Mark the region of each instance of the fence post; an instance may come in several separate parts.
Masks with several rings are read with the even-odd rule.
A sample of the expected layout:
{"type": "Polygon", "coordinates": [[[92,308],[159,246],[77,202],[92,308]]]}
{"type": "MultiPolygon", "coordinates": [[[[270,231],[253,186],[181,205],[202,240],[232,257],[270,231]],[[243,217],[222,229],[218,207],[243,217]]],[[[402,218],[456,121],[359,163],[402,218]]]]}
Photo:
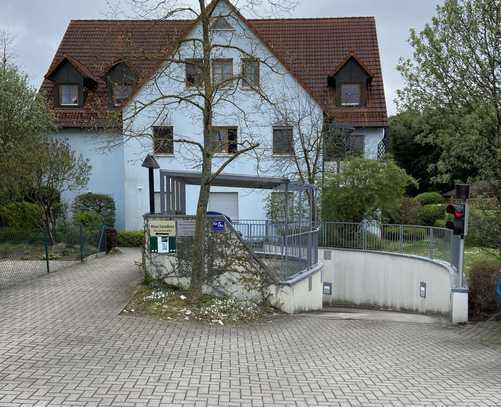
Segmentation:
{"type": "Polygon", "coordinates": [[[403,254],[404,250],[404,235],[403,224],[400,224],[400,237],[399,235],[400,243],[400,253],[403,254]]]}
{"type": "Polygon", "coordinates": [[[429,229],[429,255],[430,259],[433,259],[433,254],[434,256],[433,249],[433,241],[434,237],[433,233],[433,229],[431,226],[429,229]]]}
{"type": "Polygon", "coordinates": [[[80,261],[83,262],[84,262],[84,244],[83,229],[83,225],[81,224],[79,225],[80,249],[80,261]]]}
{"type": "Polygon", "coordinates": [[[48,242],[48,238],[46,238],[44,242],[44,246],[46,262],[47,273],[50,273],[50,264],[49,257],[48,242]]]}

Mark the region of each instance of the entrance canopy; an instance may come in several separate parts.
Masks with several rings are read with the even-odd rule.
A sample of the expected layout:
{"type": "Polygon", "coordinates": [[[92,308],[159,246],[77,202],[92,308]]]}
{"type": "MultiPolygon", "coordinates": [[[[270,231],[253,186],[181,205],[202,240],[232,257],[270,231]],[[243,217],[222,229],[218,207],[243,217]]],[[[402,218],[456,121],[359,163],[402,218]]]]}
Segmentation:
{"type": "MultiPolygon", "coordinates": [[[[201,172],[183,171],[160,170],[160,213],[186,215],[186,185],[200,185],[202,176],[201,172]]],[[[240,188],[278,190],[286,192],[304,192],[309,191],[313,193],[316,187],[308,184],[292,181],[285,177],[270,177],[243,175],[222,173],[217,176],[211,184],[213,186],[240,188]]]]}

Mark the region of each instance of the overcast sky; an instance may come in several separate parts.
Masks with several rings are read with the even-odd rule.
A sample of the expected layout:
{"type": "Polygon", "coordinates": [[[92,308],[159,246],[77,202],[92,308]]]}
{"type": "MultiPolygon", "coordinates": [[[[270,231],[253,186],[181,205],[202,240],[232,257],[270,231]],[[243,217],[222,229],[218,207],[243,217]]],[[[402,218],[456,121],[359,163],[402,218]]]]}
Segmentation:
{"type": "MultiPolygon", "coordinates": [[[[106,0],[0,0],[0,30],[8,30],[15,38],[15,61],[27,74],[34,86],[38,87],[50,63],[68,24],[71,19],[88,19],[105,18],[110,15],[106,0]]],[[[390,115],[395,112],[394,100],[396,90],[403,85],[396,66],[400,57],[408,57],[412,53],[407,41],[410,28],[421,29],[434,15],[436,7],[443,0],[299,0],[299,6],[287,17],[376,16],[387,103],[390,115]]]]}

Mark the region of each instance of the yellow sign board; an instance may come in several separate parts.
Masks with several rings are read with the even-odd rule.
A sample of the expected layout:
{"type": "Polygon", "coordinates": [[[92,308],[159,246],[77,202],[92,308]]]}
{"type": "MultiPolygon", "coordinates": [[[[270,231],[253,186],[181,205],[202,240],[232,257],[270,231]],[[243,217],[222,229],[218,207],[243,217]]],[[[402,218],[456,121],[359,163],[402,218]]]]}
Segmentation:
{"type": "Polygon", "coordinates": [[[176,221],[172,220],[158,219],[151,219],[149,222],[149,229],[150,237],[161,236],[168,236],[172,237],[176,236],[176,221]]]}

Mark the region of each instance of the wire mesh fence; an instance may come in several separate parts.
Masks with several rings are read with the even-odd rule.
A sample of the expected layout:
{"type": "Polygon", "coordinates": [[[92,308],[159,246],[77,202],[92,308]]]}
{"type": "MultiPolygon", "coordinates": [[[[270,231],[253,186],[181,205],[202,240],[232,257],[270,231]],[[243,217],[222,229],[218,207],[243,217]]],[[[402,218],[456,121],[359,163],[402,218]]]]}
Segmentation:
{"type": "Polygon", "coordinates": [[[106,250],[105,227],[88,227],[68,223],[64,223],[57,226],[51,234],[40,230],[15,230],[8,228],[0,228],[0,289],[56,271],[82,261],[90,255],[97,254],[106,250]]]}
{"type": "Polygon", "coordinates": [[[452,231],[448,229],[422,226],[367,223],[323,222],[320,228],[320,246],[323,247],[390,252],[409,255],[414,255],[448,262],[452,264],[452,231]]]}

